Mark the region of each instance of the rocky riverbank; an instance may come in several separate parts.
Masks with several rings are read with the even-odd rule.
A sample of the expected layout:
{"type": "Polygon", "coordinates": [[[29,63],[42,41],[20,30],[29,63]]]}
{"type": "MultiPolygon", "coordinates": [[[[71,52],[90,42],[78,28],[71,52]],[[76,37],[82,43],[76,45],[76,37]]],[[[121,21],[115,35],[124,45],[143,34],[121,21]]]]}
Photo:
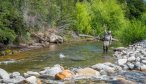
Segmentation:
{"type": "Polygon", "coordinates": [[[146,42],[143,42],[139,43],[135,43],[137,44],[130,45],[126,48],[122,47],[114,49],[114,53],[113,55],[115,58],[115,63],[105,62],[107,63],[99,63],[88,67],[82,68],[78,68],[66,69],[58,64],[55,65],[51,67],[46,67],[40,71],[39,72],[29,71],[20,74],[19,72],[8,73],[8,72],[2,69],[0,69],[0,83],[5,84],[29,84],[49,84],[47,83],[56,84],[61,83],[65,84],[76,83],[84,83],[89,82],[87,83],[105,84],[109,83],[114,84],[145,84],[146,82],[146,72],[145,74],[146,66],[145,60],[146,56],[146,51],[145,44],[146,42]]]}

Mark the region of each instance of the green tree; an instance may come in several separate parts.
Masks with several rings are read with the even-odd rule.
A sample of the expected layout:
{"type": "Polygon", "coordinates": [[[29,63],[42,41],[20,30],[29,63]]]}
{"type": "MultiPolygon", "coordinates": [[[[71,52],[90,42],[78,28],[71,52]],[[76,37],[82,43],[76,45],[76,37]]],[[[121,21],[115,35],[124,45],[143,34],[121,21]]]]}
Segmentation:
{"type": "Polygon", "coordinates": [[[136,20],[129,22],[127,27],[122,29],[120,29],[118,33],[119,33],[118,36],[119,34],[119,38],[123,44],[127,44],[127,45],[135,43],[142,40],[146,38],[146,25],[143,24],[143,22],[136,20]]]}
{"type": "Polygon", "coordinates": [[[77,2],[76,5],[76,30],[80,32],[81,33],[92,34],[91,19],[92,21],[91,17],[91,13],[90,4],[87,2],[77,2]]]}
{"type": "Polygon", "coordinates": [[[92,26],[95,30],[97,33],[98,35],[101,31],[102,33],[104,29],[103,30],[103,25],[106,25],[108,29],[112,30],[114,34],[118,29],[123,28],[127,25],[125,25],[126,19],[125,21],[124,13],[121,7],[117,2],[116,0],[92,0],[91,4],[92,4],[93,17],[92,18],[92,26]]]}
{"type": "Polygon", "coordinates": [[[144,0],[117,0],[121,3],[124,3],[126,7],[126,9],[125,16],[129,19],[137,19],[141,17],[141,16],[144,12],[146,10],[146,6],[144,0]]]}

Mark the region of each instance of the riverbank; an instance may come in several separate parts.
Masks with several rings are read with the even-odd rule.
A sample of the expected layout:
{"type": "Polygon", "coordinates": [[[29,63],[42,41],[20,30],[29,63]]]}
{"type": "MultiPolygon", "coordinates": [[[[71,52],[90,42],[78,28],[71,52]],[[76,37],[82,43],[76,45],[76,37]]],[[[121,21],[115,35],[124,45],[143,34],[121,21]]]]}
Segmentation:
{"type": "Polygon", "coordinates": [[[146,50],[145,46],[146,42],[140,42],[142,43],[137,43],[124,48],[117,48],[115,49],[115,53],[112,55],[116,58],[115,63],[106,62],[104,63],[100,63],[86,67],[83,68],[79,67],[74,67],[70,69],[68,69],[62,66],[57,64],[57,65],[46,67],[42,70],[38,72],[34,71],[28,71],[24,73],[20,74],[19,72],[7,73],[5,70],[1,69],[0,70],[3,73],[5,73],[5,75],[0,73],[1,83],[23,83],[25,82],[35,84],[57,83],[87,83],[85,82],[94,83],[101,83],[105,84],[109,83],[126,84],[137,84],[137,83],[141,84],[145,84],[146,76],[145,69],[146,71],[146,64],[144,60],[146,59],[144,59],[146,56],[146,50]],[[137,65],[137,62],[141,63],[139,64],[141,65],[137,65]]]}

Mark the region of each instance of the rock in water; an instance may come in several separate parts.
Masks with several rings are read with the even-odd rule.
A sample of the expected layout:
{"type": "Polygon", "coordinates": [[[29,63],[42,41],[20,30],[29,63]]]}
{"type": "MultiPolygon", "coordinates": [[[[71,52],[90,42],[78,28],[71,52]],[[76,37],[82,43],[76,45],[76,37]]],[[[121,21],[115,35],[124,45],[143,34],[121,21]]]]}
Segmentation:
{"type": "Polygon", "coordinates": [[[59,58],[65,58],[65,55],[62,53],[60,53],[59,56],[59,58]]]}
{"type": "Polygon", "coordinates": [[[10,79],[10,77],[8,73],[4,70],[0,68],[0,78],[3,79],[10,79]]]}

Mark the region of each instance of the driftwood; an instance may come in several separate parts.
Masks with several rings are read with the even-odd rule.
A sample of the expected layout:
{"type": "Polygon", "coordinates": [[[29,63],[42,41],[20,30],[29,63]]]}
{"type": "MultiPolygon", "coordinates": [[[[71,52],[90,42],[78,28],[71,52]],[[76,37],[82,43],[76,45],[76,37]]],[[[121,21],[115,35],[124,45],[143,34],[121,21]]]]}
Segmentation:
{"type": "Polygon", "coordinates": [[[79,37],[91,38],[99,40],[101,38],[98,36],[94,36],[83,34],[79,34],[79,37]]]}
{"type": "MultiPolygon", "coordinates": [[[[95,36],[88,35],[84,34],[79,34],[79,37],[91,38],[103,41],[103,37],[95,36]]],[[[120,41],[118,39],[112,38],[112,41],[120,41]]]]}
{"type": "Polygon", "coordinates": [[[94,37],[94,36],[83,34],[79,34],[80,37],[92,38],[94,37]]]}

